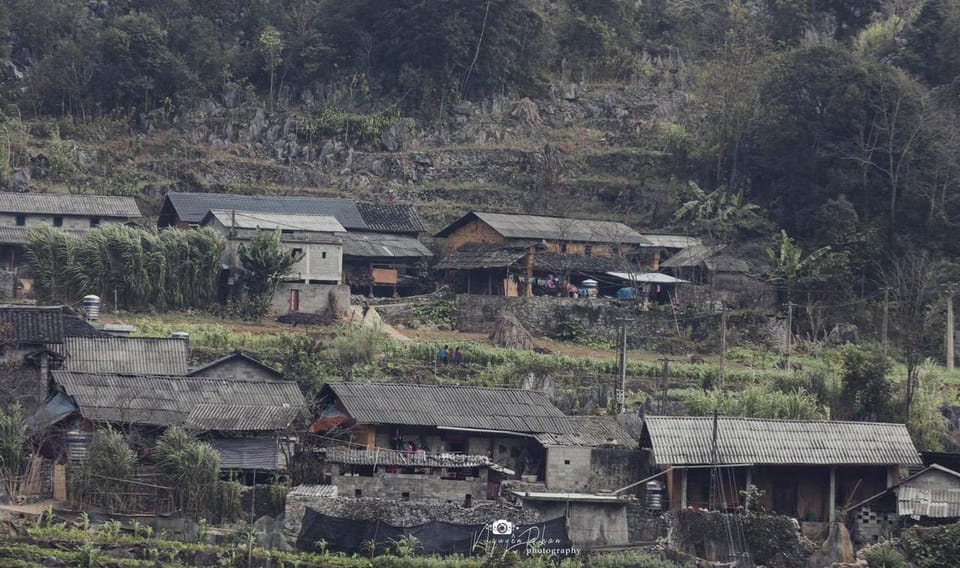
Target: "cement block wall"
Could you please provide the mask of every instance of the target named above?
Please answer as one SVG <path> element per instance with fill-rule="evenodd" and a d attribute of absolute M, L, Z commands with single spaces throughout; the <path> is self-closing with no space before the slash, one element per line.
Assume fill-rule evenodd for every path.
<path fill-rule="evenodd" d="M 253 380 L 275 380 L 277 376 L 264 369 L 245 360 L 229 360 L 209 369 L 204 370 L 195 374 L 194 376 L 232 379 Z"/>
<path fill-rule="evenodd" d="M 445 502 L 463 504 L 469 494 L 472 501 L 486 500 L 487 482 L 483 476 L 472 480 L 458 480 L 440 479 L 437 475 L 417 474 L 398 474 L 378 473 L 371 477 L 337 476 L 332 479 L 333 484 L 337 486 L 339 495 L 343 497 L 356 496 L 356 491 L 360 490 L 360 497 L 375 497 L 400 500 L 406 499 L 423 502 Z"/>
<path fill-rule="evenodd" d="M 566 516 L 569 536 L 574 547 L 614 546 L 629 544 L 629 532 L 626 513 L 627 503 L 610 502 L 600 503 L 524 500 L 523 508 L 537 513 L 541 518 L 548 519 Z"/>
<path fill-rule="evenodd" d="M 646 460 L 642 451 L 614 448 L 569 447 L 551 447 L 547 449 L 546 485 L 550 491 L 585 492 L 613 491 L 627 486 L 646 476 Z"/>
<path fill-rule="evenodd" d="M 282 282 L 278 287 L 272 298 L 270 309 L 271 313 L 277 314 L 290 312 L 289 306 L 290 290 L 299 290 L 299 311 L 310 313 L 324 313 L 329 307 L 331 293 L 337 297 L 336 303 L 339 308 L 347 308 L 350 304 L 350 290 L 348 285 L 330 285 Z"/>

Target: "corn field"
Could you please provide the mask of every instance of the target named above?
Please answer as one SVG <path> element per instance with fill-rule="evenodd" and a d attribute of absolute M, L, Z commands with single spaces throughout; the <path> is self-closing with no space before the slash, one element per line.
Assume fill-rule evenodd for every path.
<path fill-rule="evenodd" d="M 158 310 L 172 310 L 207 307 L 218 300 L 218 285 L 225 242 L 221 236 L 208 229 L 185 231 L 175 230 L 157 231 L 120 225 L 110 225 L 94 229 L 82 237 L 76 237 L 51 227 L 39 226 L 31 228 L 28 234 L 27 255 L 38 300 L 52 303 L 75 303 L 86 294 L 96 294 L 118 308 L 133 311 Z"/>

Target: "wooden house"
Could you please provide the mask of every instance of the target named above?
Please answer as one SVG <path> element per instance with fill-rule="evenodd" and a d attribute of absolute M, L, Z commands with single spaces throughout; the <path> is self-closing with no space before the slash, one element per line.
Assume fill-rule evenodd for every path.
<path fill-rule="evenodd" d="M 574 284 L 609 271 L 633 271 L 640 261 L 640 247 L 652 244 L 649 240 L 623 223 L 569 218 L 482 212 L 471 212 L 452 223 L 434 236 L 446 239 L 446 255 L 435 268 L 446 272 L 446 278 L 458 292 L 515 296 L 519 295 L 532 296 L 539 286 L 537 281 L 551 275 Z"/>
<path fill-rule="evenodd" d="M 701 288 L 703 299 L 713 301 L 722 301 L 725 305 L 733 307 L 768 308 L 775 303 L 776 298 L 771 287 L 760 278 L 749 262 L 732 253 L 725 244 L 711 245 L 696 244 L 680 250 L 659 265 L 664 273 L 690 281 Z"/>
<path fill-rule="evenodd" d="M 56 425 L 57 431 L 65 434 L 68 430 L 87 434 L 98 426 L 112 425 L 127 430 L 136 430 L 147 436 L 158 435 L 169 426 L 180 426 L 210 443 L 220 454 L 222 470 L 258 471 L 263 473 L 286 469 L 290 446 L 305 417 L 306 405 L 298 386 L 292 381 L 231 379 L 137 374 L 131 375 L 53 371 L 52 376 L 56 390 L 49 403 L 55 407 L 49 412 L 57 418 L 46 422 L 48 427 Z"/>
<path fill-rule="evenodd" d="M 850 507 L 853 537 L 862 543 L 869 543 L 881 538 L 893 538 L 903 527 L 915 525 L 930 526 L 957 522 L 960 518 L 960 473 L 937 464 L 932 464 L 905 478 L 898 483 Z"/>
<path fill-rule="evenodd" d="M 735 508 L 745 504 L 739 492 L 752 485 L 763 492 L 758 504 L 765 509 L 797 518 L 804 526 L 805 531 L 816 532 L 835 519 L 837 509 L 845 503 L 853 503 L 891 487 L 900 480 L 901 468 L 922 464 L 919 455 L 904 424 L 826 421 L 804 421 L 733 418 L 647 416 L 640 437 L 640 448 L 650 452 L 651 465 L 660 470 L 666 479 L 668 501 L 671 508 Z M 709 501 L 713 486 L 714 502 Z"/>
<path fill-rule="evenodd" d="M 339 236 L 342 252 L 342 280 L 349 285 L 354 294 L 393 295 L 416 291 L 419 282 L 416 276 L 416 266 L 433 255 L 418 239 L 425 230 L 423 223 L 416 211 L 409 205 L 390 203 L 368 203 L 336 198 L 293 196 L 286 197 L 199 193 L 170 192 L 165 196 L 158 219 L 158 227 L 198 227 L 210 211 L 226 211 L 259 216 L 266 214 L 317 217 L 332 217 L 345 229 Z"/>
<path fill-rule="evenodd" d="M 554 406 L 543 392 L 517 389 L 409 384 L 329 383 L 320 392 L 321 412 L 311 430 L 342 440 L 344 444 L 364 453 L 370 463 L 382 463 L 374 456 L 412 448 L 429 456 L 477 456 L 531 483 L 540 483 L 548 489 L 571 490 L 582 487 L 603 460 L 595 451 L 608 449 L 615 452 L 633 447 L 636 443 L 614 420 L 603 417 L 569 417 Z M 357 471 L 361 477 L 378 478 L 384 473 L 369 467 Z"/>

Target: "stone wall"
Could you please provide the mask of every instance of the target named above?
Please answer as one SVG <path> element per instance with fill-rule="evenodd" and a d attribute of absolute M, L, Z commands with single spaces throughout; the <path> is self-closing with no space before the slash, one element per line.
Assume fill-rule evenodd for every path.
<path fill-rule="evenodd" d="M 427 474 L 377 473 L 373 476 L 359 476 L 343 475 L 334 477 L 332 481 L 337 486 L 339 495 L 346 497 L 357 496 L 356 492 L 360 490 L 360 497 L 378 496 L 388 499 L 465 504 L 468 494 L 472 502 L 486 500 L 487 482 L 484 476 L 459 480 L 441 479 L 438 475 Z"/>
<path fill-rule="evenodd" d="M 0 270 L 0 298 L 11 299 L 16 297 L 16 293 L 18 281 L 17 274 L 16 272 L 8 270 Z"/>
<path fill-rule="evenodd" d="M 499 314 L 510 311 L 534 336 L 555 336 L 563 328 L 575 322 L 592 338 L 615 342 L 617 338 L 620 318 L 630 318 L 628 340 L 631 348 L 669 351 L 669 342 L 677 340 L 678 334 L 692 342 L 712 341 L 719 344 L 720 314 L 688 311 L 675 311 L 669 306 L 655 306 L 643 312 L 636 303 L 622 303 L 608 299 L 579 299 L 550 297 L 516 298 L 469 294 L 459 294 L 455 300 L 458 331 L 485 333 L 491 332 Z M 728 317 L 728 333 L 737 333 L 740 339 L 750 342 L 768 342 L 773 339 L 767 326 L 768 318 L 761 313 L 736 313 Z"/>
<path fill-rule="evenodd" d="M 659 538 L 667 536 L 668 528 L 666 520 L 661 513 L 648 511 L 645 504 L 641 501 L 629 502 L 626 509 L 629 543 L 653 543 Z"/>
<path fill-rule="evenodd" d="M 544 520 L 535 511 L 521 509 L 499 501 L 478 501 L 471 507 L 464 507 L 462 503 L 428 503 L 413 501 L 404 501 L 374 497 L 353 498 L 345 496 L 335 497 L 299 497 L 288 496 L 283 529 L 290 534 L 298 534 L 302 524 L 302 519 L 306 509 L 310 508 L 321 514 L 334 517 L 360 520 L 379 521 L 396 526 L 416 526 L 432 521 L 440 521 L 466 525 L 488 524 L 500 519 L 506 519 L 518 524 L 528 524 Z"/>

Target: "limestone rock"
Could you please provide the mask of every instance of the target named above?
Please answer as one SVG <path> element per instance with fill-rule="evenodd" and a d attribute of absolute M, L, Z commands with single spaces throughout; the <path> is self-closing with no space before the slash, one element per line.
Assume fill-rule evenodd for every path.
<path fill-rule="evenodd" d="M 405 143 L 409 135 L 408 126 L 401 121 L 382 130 L 380 138 L 381 142 L 386 150 L 392 152 L 396 152 L 402 150 Z"/>

